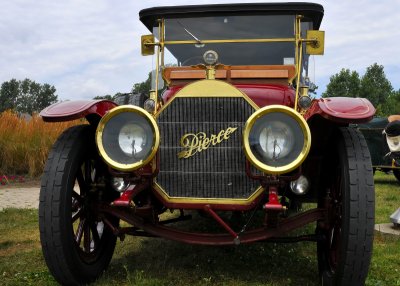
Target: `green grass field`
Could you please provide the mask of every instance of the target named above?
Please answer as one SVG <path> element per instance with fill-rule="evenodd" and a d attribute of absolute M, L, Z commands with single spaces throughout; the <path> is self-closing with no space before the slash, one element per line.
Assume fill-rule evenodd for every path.
<path fill-rule="evenodd" d="M 127 237 L 124 242 L 119 242 L 109 269 L 95 285 L 234 285 L 319 285 L 316 257 L 316 246 L 309 242 L 290 244 L 259 243 L 234 247 L 212 247 L 188 245 L 160 239 Z M 48 271 L 42 256 L 39 239 L 37 210 L 8 209 L 0 212 L 0 285 L 57 285 Z M 375 232 L 374 251 L 367 285 L 400 285 L 400 237 L 380 234 Z M 379 172 L 375 175 L 376 191 L 376 223 L 389 222 L 389 217 L 400 205 L 400 186 L 392 175 L 387 175 Z M 307 230 L 312 230 L 314 226 L 309 226 Z"/>

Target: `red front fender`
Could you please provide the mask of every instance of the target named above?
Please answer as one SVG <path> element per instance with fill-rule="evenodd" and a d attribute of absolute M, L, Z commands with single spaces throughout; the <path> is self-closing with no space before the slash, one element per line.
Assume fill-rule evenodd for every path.
<path fill-rule="evenodd" d="M 111 101 L 105 100 L 79 100 L 77 101 L 67 101 L 54 104 L 46 108 L 40 112 L 40 116 L 47 122 L 53 122 L 66 121 L 73 120 L 85 117 L 87 118 L 89 122 L 99 119 L 104 116 L 105 113 L 111 109 L 117 106 L 117 104 Z"/>
<path fill-rule="evenodd" d="M 331 98 L 324 98 L 313 101 L 312 107 L 308 110 L 304 116 L 306 120 L 310 119 L 312 117 L 317 114 L 331 121 L 342 123 L 362 123 L 370 121 L 373 117 L 376 111 L 372 104 L 367 99 L 363 98 L 334 97 L 333 97 Z"/>

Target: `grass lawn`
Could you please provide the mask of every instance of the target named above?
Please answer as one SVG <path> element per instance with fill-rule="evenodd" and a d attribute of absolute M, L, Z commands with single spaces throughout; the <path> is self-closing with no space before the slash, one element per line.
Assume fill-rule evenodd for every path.
<path fill-rule="evenodd" d="M 316 256 L 316 246 L 309 242 L 290 244 L 258 243 L 236 247 L 213 247 L 188 245 L 160 239 L 127 237 L 124 242 L 119 242 L 109 269 L 95 285 L 233 285 L 318 285 L 318 278 Z M 41 252 L 38 228 L 37 210 L 8 209 L 0 212 L 0 285 L 57 285 L 48 271 Z M 400 285 L 400 237 L 385 235 L 375 232 L 374 252 L 367 285 Z M 389 217 L 400 205 L 400 186 L 393 176 L 378 172 L 375 176 L 376 190 L 376 223 L 389 222 Z M 310 225 L 307 230 L 313 230 Z"/>

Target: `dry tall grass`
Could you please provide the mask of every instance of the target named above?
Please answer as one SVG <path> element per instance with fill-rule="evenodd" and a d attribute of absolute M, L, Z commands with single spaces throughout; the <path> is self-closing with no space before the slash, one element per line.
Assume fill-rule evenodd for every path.
<path fill-rule="evenodd" d="M 45 123 L 38 115 L 34 115 L 30 121 L 20 117 L 12 111 L 6 111 L 0 114 L 0 175 L 11 175 L 22 174 L 31 177 L 37 177 L 42 173 L 45 162 L 46 162 L 48 153 L 51 147 L 60 134 L 67 128 L 77 124 L 81 124 L 81 121 L 62 122 L 58 123 Z"/>

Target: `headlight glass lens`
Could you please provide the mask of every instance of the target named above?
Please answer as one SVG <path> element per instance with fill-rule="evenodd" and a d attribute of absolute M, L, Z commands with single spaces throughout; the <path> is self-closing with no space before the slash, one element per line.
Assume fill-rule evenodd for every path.
<path fill-rule="evenodd" d="M 97 135 L 97 143 L 104 159 L 111 166 L 117 169 L 124 170 L 132 170 L 138 168 L 148 162 L 155 154 L 155 150 L 158 146 L 158 137 L 159 139 L 158 129 L 155 124 L 150 118 L 149 120 L 150 115 L 146 115 L 144 110 L 137 107 L 127 107 L 123 110 L 117 110 L 114 114 L 105 116 L 104 123 L 100 123 L 102 126 L 100 134 Z"/>
<path fill-rule="evenodd" d="M 304 135 L 297 121 L 286 114 L 277 112 L 264 115 L 255 122 L 250 132 L 249 137 L 250 147 L 252 152 L 258 160 L 270 166 L 277 167 L 287 165 L 296 159 L 302 151 L 304 142 Z"/>
<path fill-rule="evenodd" d="M 255 167 L 264 172 L 274 174 L 280 174 L 288 172 L 295 169 L 303 162 L 309 151 L 311 144 L 311 137 L 309 129 L 305 120 L 297 112 L 290 108 L 285 106 L 272 105 L 260 109 L 251 116 L 246 123 L 244 135 L 244 145 L 247 158 L 252 162 Z"/>
<path fill-rule="evenodd" d="M 151 126 L 143 117 L 138 114 L 129 112 L 128 112 L 118 114 L 109 120 L 105 126 L 103 132 L 103 140 L 102 140 L 104 148 L 108 156 L 115 161 L 124 164 L 133 164 L 146 158 L 152 150 L 152 141 L 153 134 Z"/>
<path fill-rule="evenodd" d="M 141 158 L 139 154 L 143 151 L 146 146 L 147 136 L 143 127 L 134 123 L 130 123 L 123 126 L 120 131 L 119 134 L 118 142 L 121 149 L 125 154 L 131 157 L 137 157 Z"/>
<path fill-rule="evenodd" d="M 260 146 L 262 150 L 262 154 L 269 160 L 276 161 L 288 155 L 288 154 L 293 148 L 294 142 L 294 138 L 293 131 L 285 123 L 275 121 L 270 123 L 263 126 L 259 126 L 261 130 L 258 141 Z"/>

